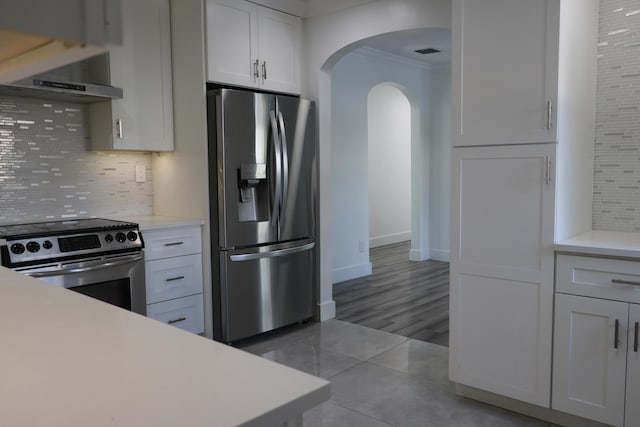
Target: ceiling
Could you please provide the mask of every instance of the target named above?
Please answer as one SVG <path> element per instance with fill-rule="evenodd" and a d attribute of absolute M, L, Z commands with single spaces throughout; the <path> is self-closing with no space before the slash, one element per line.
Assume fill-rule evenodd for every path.
<path fill-rule="evenodd" d="M 362 41 L 359 46 L 364 46 L 416 61 L 431 64 L 441 64 L 450 63 L 451 59 L 451 34 L 450 30 L 440 29 L 415 29 L 378 35 Z M 441 52 L 423 55 L 415 52 L 415 50 L 429 48 L 438 49 Z"/>

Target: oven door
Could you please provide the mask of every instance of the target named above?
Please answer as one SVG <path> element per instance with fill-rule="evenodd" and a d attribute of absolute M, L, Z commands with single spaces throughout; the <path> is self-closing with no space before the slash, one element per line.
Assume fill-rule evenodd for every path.
<path fill-rule="evenodd" d="M 131 254 L 92 258 L 70 262 L 28 267 L 23 269 L 15 269 L 21 273 L 26 274 L 57 286 L 66 288 L 146 316 L 146 300 L 144 266 L 143 253 Z"/>

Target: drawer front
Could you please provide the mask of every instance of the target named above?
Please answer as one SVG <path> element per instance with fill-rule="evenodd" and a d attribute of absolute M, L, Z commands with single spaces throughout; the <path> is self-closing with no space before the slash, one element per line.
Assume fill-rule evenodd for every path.
<path fill-rule="evenodd" d="M 146 302 L 150 304 L 195 294 L 202 293 L 203 289 L 202 266 L 201 254 L 191 255 L 151 261 L 145 262 Z"/>
<path fill-rule="evenodd" d="M 147 316 L 154 319 L 173 326 L 198 334 L 204 332 L 203 295 L 199 294 L 194 296 L 185 297 L 159 303 L 147 305 Z"/>
<path fill-rule="evenodd" d="M 200 227 L 183 228 L 166 230 L 146 231 L 142 232 L 145 245 L 145 261 L 192 254 L 201 253 L 201 231 Z"/>
<path fill-rule="evenodd" d="M 556 291 L 565 293 L 627 302 L 640 303 L 640 262 L 624 260 L 557 254 L 556 259 Z"/>

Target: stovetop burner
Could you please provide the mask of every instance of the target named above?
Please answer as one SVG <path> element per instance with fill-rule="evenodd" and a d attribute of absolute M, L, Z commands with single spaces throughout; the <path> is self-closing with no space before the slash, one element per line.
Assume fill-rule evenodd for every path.
<path fill-rule="evenodd" d="M 63 260 L 77 259 L 100 255 L 136 251 L 141 251 L 144 246 L 136 223 L 98 218 L 90 218 L 67 221 L 57 221 L 21 224 L 15 224 L 0 226 L 0 253 L 3 266 L 12 268 Z"/>

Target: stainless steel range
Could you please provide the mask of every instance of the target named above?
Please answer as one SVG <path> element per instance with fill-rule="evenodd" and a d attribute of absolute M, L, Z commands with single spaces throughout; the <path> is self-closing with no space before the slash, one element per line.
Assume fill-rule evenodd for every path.
<path fill-rule="evenodd" d="M 133 223 L 96 218 L 67 221 L 60 221 L 0 226 L 0 254 L 2 266 L 15 270 L 58 286 L 70 289 L 140 314 L 146 314 L 146 301 L 143 252 L 144 244 L 137 225 Z"/>

